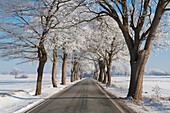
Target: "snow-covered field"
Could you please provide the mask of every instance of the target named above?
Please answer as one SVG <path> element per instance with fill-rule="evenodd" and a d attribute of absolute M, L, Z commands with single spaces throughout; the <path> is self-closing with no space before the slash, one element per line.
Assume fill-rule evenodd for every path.
<path fill-rule="evenodd" d="M 129 107 L 130 107 L 139 113 L 170 113 L 170 76 L 144 76 L 143 91 L 143 100 L 139 102 L 135 102 L 130 100 L 131 99 L 125 99 L 125 100 Z M 108 88 L 105 87 L 105 85 L 101 85 L 106 88 L 105 89 L 118 97 L 122 97 L 125 98 L 128 92 L 129 83 L 130 77 L 124 76 L 115 76 L 113 77 L 112 78 L 112 87 Z"/>
<path fill-rule="evenodd" d="M 35 74 L 27 74 L 28 78 L 26 79 L 15 79 L 14 76 L 10 75 L 0 75 L 0 113 L 8 113 L 19 112 L 17 113 L 23 112 L 38 103 L 46 99 L 53 94 L 58 92 L 69 85 L 76 83 L 77 82 L 71 83 L 70 84 L 70 79 L 71 78 L 67 77 L 67 85 L 60 85 L 60 77 L 57 78 L 57 80 L 58 88 L 53 88 L 51 82 L 51 74 L 44 74 L 43 79 L 42 91 L 42 95 L 38 96 L 34 96 L 35 92 L 36 81 L 37 75 Z"/>
<path fill-rule="evenodd" d="M 66 86 L 60 85 L 60 79 L 62 78 L 57 77 L 58 88 L 53 88 L 51 82 L 51 74 L 45 74 L 43 78 L 42 95 L 38 96 L 34 96 L 36 83 L 36 77 L 38 77 L 34 74 L 28 74 L 28 78 L 26 79 L 15 79 L 14 76 L 10 75 L 0 75 L 0 113 L 11 113 L 15 112 L 18 113 L 23 112 L 33 106 L 46 99 L 53 94 L 58 92 L 69 85 L 76 83 L 70 83 L 70 79 L 71 78 L 67 77 L 67 84 Z M 130 107 L 139 113 L 170 113 L 170 76 L 144 76 L 143 97 L 143 101 L 141 101 L 137 103 L 133 101 L 130 99 L 123 99 L 127 104 Z M 122 97 L 125 98 L 127 94 L 130 77 L 124 76 L 113 76 L 112 79 L 112 86 L 108 88 L 107 86 L 107 88 L 102 84 L 103 87 L 108 91 L 112 93 L 118 97 Z"/>

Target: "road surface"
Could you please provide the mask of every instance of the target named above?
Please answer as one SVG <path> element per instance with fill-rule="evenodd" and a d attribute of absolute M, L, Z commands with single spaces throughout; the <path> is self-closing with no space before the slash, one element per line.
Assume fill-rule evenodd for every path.
<path fill-rule="evenodd" d="M 27 112 L 30 113 L 123 113 L 121 112 L 126 113 L 125 110 L 124 110 L 116 104 L 115 106 L 114 97 L 113 99 L 109 97 L 108 96 L 96 83 L 96 82 L 91 79 L 87 78 L 65 90 L 60 93 L 55 95 L 45 102 L 32 109 Z"/>

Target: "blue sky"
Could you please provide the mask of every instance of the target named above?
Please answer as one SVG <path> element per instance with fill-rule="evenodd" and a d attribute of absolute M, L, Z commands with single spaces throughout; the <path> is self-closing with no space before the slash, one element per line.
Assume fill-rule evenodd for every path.
<path fill-rule="evenodd" d="M 146 65 L 145 71 L 146 70 L 148 70 L 154 68 L 159 69 L 161 70 L 170 72 L 170 47 L 167 51 L 163 51 L 156 55 L 152 52 L 151 53 L 151 54 Z M 7 61 L 9 62 L 1 60 L 0 61 L 0 73 L 5 72 L 11 72 L 14 67 L 16 67 L 22 70 L 23 72 L 28 73 L 36 73 L 37 67 L 38 64 L 34 63 L 35 64 L 31 63 L 24 64 L 18 65 L 15 64 L 18 62 L 14 61 Z M 49 63 L 47 63 L 45 67 L 45 72 L 51 72 L 51 64 Z"/>
<path fill-rule="evenodd" d="M 18 68 L 25 73 L 36 73 L 37 71 L 38 63 L 30 63 L 17 65 L 15 64 L 19 62 L 17 61 L 11 61 L 7 62 L 7 61 L 0 60 L 0 74 L 3 72 L 7 73 L 12 71 L 14 67 Z M 51 64 L 50 63 L 46 63 L 45 69 L 44 72 L 51 72 Z"/>
<path fill-rule="evenodd" d="M 152 52 L 150 55 L 150 56 L 146 65 L 146 69 L 145 67 L 146 70 L 153 68 L 160 69 L 161 70 L 170 72 L 170 46 L 167 51 L 164 50 L 156 55 Z"/>

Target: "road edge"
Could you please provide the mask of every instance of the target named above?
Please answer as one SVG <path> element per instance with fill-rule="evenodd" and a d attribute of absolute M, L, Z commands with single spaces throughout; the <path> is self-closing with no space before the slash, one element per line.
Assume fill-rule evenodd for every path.
<path fill-rule="evenodd" d="M 13 112 L 16 113 L 28 113 L 35 109 L 41 105 L 49 101 L 51 97 L 52 99 L 55 95 L 59 95 L 60 94 L 71 87 L 77 84 L 87 78 L 83 78 L 83 79 L 78 80 L 80 81 L 74 81 L 76 82 L 65 87 L 61 90 L 60 91 L 53 94 L 49 96 L 48 96 L 44 99 L 39 100 L 27 106 L 22 108 L 20 110 Z"/>
<path fill-rule="evenodd" d="M 125 103 L 124 100 L 118 98 L 114 95 L 107 91 L 105 89 L 103 86 L 101 86 L 99 82 L 93 79 L 92 79 L 103 93 L 107 96 L 112 103 L 123 113 L 136 113 L 133 109 L 129 108 Z M 115 98 L 115 100 L 111 99 L 114 98 Z"/>

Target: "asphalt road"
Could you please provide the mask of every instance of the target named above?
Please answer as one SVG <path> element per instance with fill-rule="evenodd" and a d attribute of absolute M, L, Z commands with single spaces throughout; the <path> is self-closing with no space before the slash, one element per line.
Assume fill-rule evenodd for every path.
<path fill-rule="evenodd" d="M 114 104 L 114 97 L 113 99 L 108 97 L 100 87 L 96 85 L 96 82 L 91 79 L 87 78 L 74 85 L 58 94 L 57 94 L 49 99 L 49 100 L 38 106 L 27 112 L 32 113 L 122 113 L 122 110 L 120 110 L 116 107 L 118 106 Z"/>

